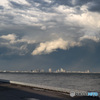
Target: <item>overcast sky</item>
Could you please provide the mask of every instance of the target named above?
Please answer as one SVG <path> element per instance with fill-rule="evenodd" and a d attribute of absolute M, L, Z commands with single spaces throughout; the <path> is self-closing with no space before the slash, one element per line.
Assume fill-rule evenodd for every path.
<path fill-rule="evenodd" d="M 25 70 L 44 69 L 53 68 L 51 69 L 55 70 L 62 67 L 63 68 L 67 70 L 87 70 L 100 72 L 100 62 L 99 64 L 100 55 L 99 50 L 100 52 L 100 0 L 1 0 L 0 3 L 0 70 Z"/>

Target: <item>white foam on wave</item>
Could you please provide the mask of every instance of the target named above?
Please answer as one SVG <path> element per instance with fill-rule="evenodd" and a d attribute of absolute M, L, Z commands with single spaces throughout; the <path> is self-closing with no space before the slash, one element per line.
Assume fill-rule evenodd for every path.
<path fill-rule="evenodd" d="M 62 92 L 69 93 L 72 91 L 77 92 L 85 92 L 87 91 L 76 90 L 72 89 L 74 90 L 70 89 L 62 88 L 50 86 L 47 86 L 35 84 L 26 83 L 13 81 L 10 81 L 11 84 L 15 84 L 20 85 L 34 87 L 44 89 L 56 91 Z"/>

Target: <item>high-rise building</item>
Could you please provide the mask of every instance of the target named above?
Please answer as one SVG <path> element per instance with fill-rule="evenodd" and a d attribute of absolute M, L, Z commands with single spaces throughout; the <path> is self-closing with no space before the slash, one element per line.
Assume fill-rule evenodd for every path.
<path fill-rule="evenodd" d="M 49 68 L 49 72 L 52 72 L 52 70 L 53 69 Z"/>
<path fill-rule="evenodd" d="M 64 72 L 66 71 L 62 68 L 61 67 L 60 72 Z"/>

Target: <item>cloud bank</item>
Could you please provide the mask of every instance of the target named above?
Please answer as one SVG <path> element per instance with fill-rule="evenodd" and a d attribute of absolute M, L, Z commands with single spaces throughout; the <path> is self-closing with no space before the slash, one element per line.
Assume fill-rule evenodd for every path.
<path fill-rule="evenodd" d="M 3 46 L 3 45 L 12 48 L 20 48 L 25 46 L 26 47 L 31 44 L 37 44 L 36 48 L 34 48 L 30 54 L 34 55 L 49 54 L 52 52 L 56 51 L 58 49 L 66 50 L 72 47 L 77 46 L 82 46 L 82 42 L 88 39 L 88 40 L 92 40 L 99 43 L 100 39 L 100 7 L 98 6 L 99 2 L 99 0 L 92 1 L 90 0 L 86 0 L 82 1 L 78 0 L 66 0 L 68 1 L 62 0 L 53 0 L 55 1 L 49 0 L 40 0 L 42 1 L 36 0 L 16 0 L 18 1 L 12 0 L 4 0 L 0 2 L 0 37 L 1 41 L 0 45 Z"/>
<path fill-rule="evenodd" d="M 16 55 L 17 54 L 18 55 L 22 55 L 20 56 L 27 54 L 29 52 L 28 48 L 29 50 L 28 45 L 34 44 L 35 42 L 35 41 L 30 39 L 30 40 L 26 37 L 19 38 L 19 36 L 14 34 L 10 34 L 6 35 L 1 35 L 0 38 L 0 49 L 5 48 L 7 52 L 4 52 L 3 54 L 3 50 L 1 54 L 0 52 L 0 55 L 3 55 L 1 56 L 6 55 Z"/>

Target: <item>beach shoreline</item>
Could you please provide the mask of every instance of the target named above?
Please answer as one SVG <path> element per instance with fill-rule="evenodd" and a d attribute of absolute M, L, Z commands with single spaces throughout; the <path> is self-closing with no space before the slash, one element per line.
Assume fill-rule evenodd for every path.
<path fill-rule="evenodd" d="M 22 85 L 11 83 L 8 82 L 10 81 L 6 81 L 4 82 L 0 82 L 0 100 L 100 100 L 99 98 L 93 97 L 73 97 L 75 98 L 70 97 L 68 93 L 66 93 L 58 91 L 50 90 L 49 88 L 49 90 L 41 88 L 28 86 Z"/>

